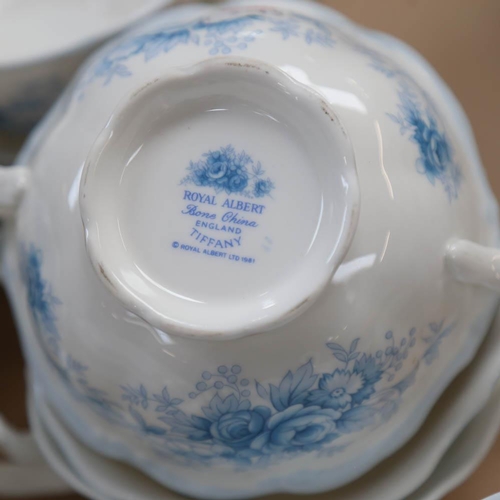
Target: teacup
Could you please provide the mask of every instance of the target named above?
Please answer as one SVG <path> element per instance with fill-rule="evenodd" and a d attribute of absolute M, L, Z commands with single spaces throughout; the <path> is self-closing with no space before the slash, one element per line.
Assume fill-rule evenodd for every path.
<path fill-rule="evenodd" d="M 401 446 L 414 434 L 446 386 L 474 355 L 499 303 L 497 206 L 486 181 L 467 120 L 453 95 L 423 59 L 397 40 L 373 34 L 311 3 L 278 1 L 265 8 L 246 1 L 215 7 L 178 7 L 107 46 L 90 59 L 18 157 L 19 166 L 2 172 L 2 206 L 7 219 L 3 267 L 30 367 L 64 421 L 83 442 L 101 453 L 133 464 L 170 488 L 201 498 L 246 498 L 274 492 L 315 493 L 352 481 Z M 57 384 L 47 382 L 49 371 L 57 374 Z"/>
<path fill-rule="evenodd" d="M 59 95 L 76 70 L 90 53 L 99 45 L 126 27 L 168 4 L 170 0 L 149 0 L 145 1 L 129 0 L 53 0 L 41 2 L 34 0 L 0 0 L 0 44 L 2 48 L 0 55 L 0 131 L 12 133 L 25 133 L 42 117 Z"/>

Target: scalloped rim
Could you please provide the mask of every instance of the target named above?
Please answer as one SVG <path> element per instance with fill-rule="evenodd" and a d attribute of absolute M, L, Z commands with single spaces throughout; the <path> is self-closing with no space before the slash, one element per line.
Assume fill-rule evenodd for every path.
<path fill-rule="evenodd" d="M 80 188 L 80 210 L 85 230 L 87 251 L 94 269 L 104 285 L 131 311 L 156 328 L 178 336 L 211 340 L 229 340 L 274 329 L 296 318 L 311 306 L 328 284 L 347 253 L 355 233 L 359 215 L 360 196 L 354 154 L 350 140 L 331 106 L 317 93 L 277 68 L 253 59 L 240 57 L 221 57 L 206 60 L 188 68 L 173 70 L 131 92 L 117 107 L 87 156 Z M 118 252 L 110 230 L 99 230 L 98 226 L 113 204 L 113 195 L 106 191 L 107 182 L 103 182 L 104 173 L 114 157 L 113 143 L 125 124 L 130 123 L 129 117 L 135 107 L 144 107 L 147 101 L 164 92 L 164 86 L 189 80 L 210 81 L 215 75 L 257 80 L 287 96 L 293 95 L 317 124 L 326 129 L 331 137 L 328 144 L 335 144 L 343 160 L 333 167 L 321 164 L 323 171 L 333 172 L 342 195 L 342 225 L 337 228 L 331 225 L 329 210 L 322 210 L 315 238 L 296 273 L 290 276 L 287 282 L 270 289 L 273 307 L 264 307 L 260 299 L 248 298 L 242 306 L 213 305 L 191 306 L 187 312 L 176 296 L 145 281 L 126 260 L 126 250 Z M 339 202 L 329 191 L 325 191 L 321 202 L 327 207 Z M 134 288 L 123 277 L 125 268 L 127 275 L 136 274 L 135 280 L 141 280 L 141 286 Z M 222 314 L 229 309 L 231 314 Z"/>
<path fill-rule="evenodd" d="M 342 26 L 369 41 L 381 51 L 414 63 L 440 96 L 444 106 L 454 117 L 453 126 L 462 141 L 477 180 L 481 187 L 484 195 L 481 199 L 486 213 L 491 217 L 498 229 L 498 206 L 483 169 L 471 127 L 467 117 L 458 100 L 431 65 L 413 48 L 396 38 L 359 25 L 332 9 L 306 0 L 295 0 L 285 4 L 290 11 L 296 6 L 310 9 L 308 14 L 312 16 L 316 13 L 335 26 Z M 433 406 L 444 390 L 457 375 L 473 359 L 481 339 L 473 335 L 470 343 L 464 346 L 461 356 L 457 357 L 456 362 L 444 372 L 434 386 L 433 391 L 422 404 L 419 412 L 403 423 L 397 437 L 393 436 L 391 442 L 382 442 L 376 447 L 376 451 L 368 460 L 365 456 L 363 464 L 359 459 L 348 463 L 352 474 L 337 477 L 330 471 L 330 485 L 317 489 L 316 492 L 337 488 L 358 478 L 405 444 L 419 429 Z M 122 443 L 111 442 L 109 436 L 95 435 L 95 439 L 88 435 L 80 435 L 90 447 L 106 456 L 123 461 L 140 469 L 151 477 L 166 485 L 167 481 L 181 490 L 185 483 L 174 479 L 169 482 L 156 467 L 131 453 L 130 449 Z M 73 85 L 70 85 L 46 118 L 42 120 L 31 135 L 17 158 L 19 164 L 28 164 L 30 158 L 55 123 L 64 112 L 71 95 Z M 247 498 L 267 494 L 280 493 L 284 489 L 270 488 L 263 488 L 255 493 L 232 496 L 232 498 Z M 74 421 L 65 413 L 65 421 L 74 432 L 83 430 L 79 426 L 83 421 L 76 413 Z M 180 12 L 187 7 L 189 13 L 184 20 L 188 20 L 195 10 L 196 5 L 174 7 L 171 12 Z M 102 49 L 93 55 L 82 68 L 81 72 L 100 56 Z M 497 306 L 496 302 L 485 309 L 485 317 L 492 316 Z M 270 3 L 284 7 L 284 1 L 266 0 L 266 4 Z M 247 0 L 239 4 L 256 5 L 264 2 Z M 199 9 L 208 9 L 206 4 L 196 4 Z M 213 498 L 223 498 L 218 494 L 223 491 L 214 492 Z M 226 5 L 238 6 L 238 2 L 227 2 Z M 17 316 L 21 326 L 21 313 L 18 309 Z M 197 494 L 193 488 L 191 495 Z M 402 426 L 407 428 L 401 432 Z M 199 493 L 207 493 L 205 489 Z"/>

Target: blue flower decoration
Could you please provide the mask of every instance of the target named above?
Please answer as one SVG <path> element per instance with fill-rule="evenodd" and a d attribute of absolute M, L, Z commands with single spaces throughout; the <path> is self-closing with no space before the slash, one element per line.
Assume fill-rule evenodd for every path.
<path fill-rule="evenodd" d="M 418 146 L 419 156 L 416 162 L 417 171 L 427 177 L 431 184 L 441 183 L 450 201 L 457 198 L 462 177 L 460 166 L 454 161 L 452 148 L 431 98 L 404 69 L 376 51 L 370 48 L 350 40 L 351 45 L 359 52 L 367 56 L 370 61 L 369 66 L 389 79 L 395 79 L 398 84 L 397 94 L 399 101 L 397 113 L 387 113 L 388 117 L 400 127 L 400 133 L 404 135 L 409 134 L 410 139 Z"/>
<path fill-rule="evenodd" d="M 253 193 L 255 197 L 260 198 L 270 194 L 274 187 L 274 185 L 270 179 L 264 180 L 265 179 L 260 179 L 255 182 L 254 186 Z"/>
<path fill-rule="evenodd" d="M 442 184 L 450 200 L 457 198 L 461 179 L 460 167 L 454 162 L 452 148 L 444 131 L 440 127 L 436 115 L 430 103 L 424 113 L 417 94 L 405 79 L 403 74 L 398 93 L 400 101 L 398 114 L 387 113 L 388 117 L 400 126 L 401 134 L 409 133 L 412 141 L 418 145 L 419 156 L 416 162 L 417 171 L 426 176 L 433 185 L 438 181 Z"/>
<path fill-rule="evenodd" d="M 457 198 L 462 176 L 459 165 L 454 161 L 452 148 L 444 129 L 440 123 L 438 116 L 430 98 L 405 71 L 393 64 L 378 53 L 367 48 L 358 46 L 357 49 L 368 56 L 371 61 L 371 67 L 391 79 L 397 79 L 399 88 L 397 93 L 399 100 L 398 113 L 387 113 L 388 117 L 400 127 L 400 133 L 404 135 L 409 134 L 411 141 L 418 145 L 419 155 L 416 161 L 417 171 L 427 177 L 431 184 L 435 185 L 437 181 L 441 183 L 450 201 Z"/>
<path fill-rule="evenodd" d="M 355 362 L 353 370 L 354 374 L 359 374 L 363 377 L 364 383 L 362 387 L 356 392 L 352 394 L 352 402 L 354 405 L 358 405 L 369 398 L 375 391 L 375 384 L 380 381 L 388 365 L 387 360 L 385 360 L 385 366 L 377 361 L 374 356 L 363 353 Z"/>
<path fill-rule="evenodd" d="M 271 459 L 278 461 L 292 453 L 331 452 L 335 447 L 328 444 L 341 438 L 386 423 L 398 410 L 403 393 L 414 383 L 419 366 L 427 366 L 439 357 L 439 348 L 454 329 L 454 324 L 432 323 L 428 325 L 429 333 L 418 340 L 424 345 L 424 353 L 413 369 L 397 382 L 391 383 L 417 341 L 415 327 L 398 340 L 391 330 L 382 337 L 388 345 L 372 354 L 358 350 L 360 338 L 354 339 L 347 348 L 336 342 L 327 342 L 326 347 L 331 351 L 331 372 L 317 373 L 312 359 L 297 368 L 288 370 L 282 379 L 265 385 L 255 380 L 253 390 L 249 378 L 244 378 L 241 364 L 220 365 L 211 370 L 200 370 L 200 380 L 194 382 L 195 390 L 187 393 L 189 399 L 173 397 L 165 386 L 157 393 L 140 383 L 121 385 L 121 398 L 115 399 L 89 382 L 91 371 L 87 365 L 69 355 L 61 356 L 60 339 L 57 324 L 56 305 L 60 303 L 52 294 L 50 285 L 42 275 L 42 252 L 33 246 L 20 248 L 21 273 L 26 289 L 26 297 L 39 333 L 42 346 L 49 360 L 71 393 L 112 424 L 128 432 L 132 431 L 152 442 L 160 454 L 182 463 L 213 464 L 228 461 L 238 466 L 266 466 Z M 234 160 L 236 153 L 230 149 L 222 148 L 206 155 L 204 168 L 208 178 L 218 180 L 226 178 L 228 174 L 240 175 L 244 167 L 248 173 L 248 165 Z M 192 404 L 196 398 L 203 398 L 203 405 Z M 380 388 L 379 383 L 384 377 L 386 384 Z M 344 442 L 338 444 L 341 449 L 349 444 Z"/>
<path fill-rule="evenodd" d="M 444 134 L 439 131 L 434 119 L 429 118 L 430 125 L 421 122 L 416 125 L 414 134 L 414 138 L 419 145 L 421 156 L 418 164 L 422 167 L 421 171 L 431 178 L 438 178 L 444 174 L 452 161 L 451 148 Z"/>
<path fill-rule="evenodd" d="M 265 453 L 272 453 L 278 451 L 293 451 L 299 449 L 311 450 L 319 448 L 330 442 L 338 436 L 335 422 L 341 414 L 331 409 L 324 409 L 317 406 L 305 407 L 299 404 L 287 408 L 287 409 L 272 416 L 267 422 L 266 431 L 254 440 L 251 445 L 252 449 L 259 450 Z"/>
<path fill-rule="evenodd" d="M 264 431 L 266 423 L 271 415 L 271 410 L 263 406 L 258 406 L 251 410 L 243 410 L 227 413 L 223 415 L 216 421 L 211 424 L 210 429 L 210 433 L 214 440 L 219 443 L 237 449 L 247 449 L 257 436 L 258 436 Z"/>
<path fill-rule="evenodd" d="M 28 303 L 32 311 L 36 318 L 43 326 L 44 331 L 52 337 L 59 337 L 55 322 L 56 316 L 54 311 L 55 305 L 60 304 L 59 300 L 53 296 L 49 285 L 42 277 L 41 271 L 42 263 L 42 252 L 31 245 L 29 248 L 22 247 L 20 252 L 22 276 L 23 281 L 27 289 Z"/>
<path fill-rule="evenodd" d="M 201 160 L 195 162 L 191 162 L 188 168 L 189 174 L 182 180 L 180 184 L 192 184 L 202 187 L 212 187 L 218 193 L 223 191 L 229 194 L 239 194 L 248 198 L 270 196 L 275 184 L 268 178 L 264 179 L 265 172 L 260 162 L 255 162 L 245 151 L 237 152 L 233 146 L 229 145 L 204 154 Z"/>
<path fill-rule="evenodd" d="M 337 369 L 331 374 L 324 374 L 319 381 L 319 388 L 311 392 L 307 399 L 307 403 L 318 405 L 325 408 L 330 408 L 335 410 L 344 409 L 349 406 L 350 407 L 353 397 L 364 387 L 365 383 L 362 373 L 352 373 L 347 370 Z"/>
<path fill-rule="evenodd" d="M 335 44 L 330 27 L 307 17 L 294 14 L 288 14 L 273 10 L 272 15 L 260 14 L 248 14 L 217 21 L 202 19 L 183 25 L 171 26 L 131 38 L 127 38 L 121 43 L 114 45 L 94 66 L 89 77 L 80 84 L 81 89 L 95 80 L 102 80 L 105 86 L 115 78 L 126 78 L 134 74 L 129 64 L 130 60 L 142 56 L 145 62 L 183 46 L 197 46 L 205 48 L 210 56 L 225 55 L 245 51 L 249 45 L 256 42 L 264 32 L 280 37 L 285 42 L 292 38 L 301 40 L 308 45 L 318 45 L 332 48 Z M 82 92 L 79 98 L 83 98 Z M 258 27 L 253 25 L 258 23 Z"/>

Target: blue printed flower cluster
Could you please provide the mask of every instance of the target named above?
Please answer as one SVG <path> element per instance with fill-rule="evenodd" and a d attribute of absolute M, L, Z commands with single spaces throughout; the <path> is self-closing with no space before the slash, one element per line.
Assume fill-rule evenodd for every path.
<path fill-rule="evenodd" d="M 418 145 L 419 151 L 419 157 L 417 161 L 417 171 L 426 176 L 433 185 L 438 181 L 442 184 L 450 200 L 457 198 L 461 177 L 460 167 L 453 160 L 452 149 L 446 134 L 439 126 L 436 114 L 430 105 L 424 112 L 421 107 L 417 94 L 407 82 L 400 82 L 400 89 L 398 93 L 400 101 L 397 114 L 387 113 L 388 117 L 400 126 L 401 134 L 409 133 L 412 141 Z"/>
<path fill-rule="evenodd" d="M 261 39 L 263 34 L 279 35 L 283 41 L 298 39 L 309 45 L 317 45 L 327 48 L 335 47 L 337 41 L 333 36 L 334 29 L 326 24 L 302 15 L 263 8 L 253 13 L 220 20 L 201 19 L 182 25 L 173 26 L 128 38 L 114 46 L 92 67 L 88 77 L 80 83 L 80 98 L 83 98 L 83 88 L 95 80 L 102 80 L 105 86 L 116 77 L 125 78 L 133 74 L 130 62 L 141 54 L 146 62 L 177 47 L 193 45 L 206 47 L 210 56 L 228 55 L 236 51 L 245 51 L 249 45 Z M 419 148 L 417 171 L 426 176 L 434 186 L 437 180 L 444 188 L 450 200 L 457 199 L 462 176 L 459 165 L 454 161 L 451 145 L 429 97 L 404 70 L 373 49 L 338 31 L 337 38 L 347 41 L 351 48 L 367 56 L 370 67 L 389 78 L 397 79 L 400 87 L 398 94 L 399 99 L 398 114 L 387 113 L 388 117 L 399 125 L 402 134 L 409 133 L 411 139 Z M 234 185 L 226 184 L 225 189 L 232 190 L 245 189 L 245 175 L 233 178 Z M 260 180 L 253 196 L 264 196 L 270 189 L 270 185 L 264 180 Z M 202 185 L 209 180 L 202 175 L 195 180 Z"/>
<path fill-rule="evenodd" d="M 37 321 L 42 327 L 48 339 L 48 343 L 51 349 L 57 352 L 59 336 L 56 321 L 55 306 L 61 303 L 52 293 L 50 285 L 43 278 L 41 273 L 42 259 L 42 252 L 34 246 L 32 244 L 29 249 L 22 247 L 20 253 L 20 263 L 21 277 L 27 288 L 27 298 L 28 304 Z"/>
<path fill-rule="evenodd" d="M 409 134 L 410 140 L 418 146 L 419 156 L 416 162 L 417 171 L 427 177 L 431 184 L 435 185 L 437 181 L 441 183 L 450 201 L 457 198 L 462 176 L 460 166 L 454 161 L 452 148 L 430 97 L 414 80 L 408 73 L 379 53 L 367 47 L 351 42 L 354 47 L 369 58 L 371 67 L 389 79 L 395 79 L 398 83 L 398 89 L 397 94 L 399 101 L 397 113 L 385 113 L 389 118 L 400 127 L 400 133 L 404 135 Z"/>
<path fill-rule="evenodd" d="M 61 356 L 62 349 L 44 351 L 72 394 L 107 420 L 154 442 L 154 450 L 179 462 L 208 464 L 224 460 L 239 466 L 261 466 L 301 453 L 338 453 L 346 447 L 332 444 L 341 438 L 387 422 L 397 411 L 403 394 L 414 382 L 420 361 L 397 383 L 392 382 L 417 342 L 416 329 L 412 329 L 397 342 L 392 331 L 385 333 L 386 347 L 373 353 L 359 351 L 360 338 L 353 340 L 347 348 L 336 342 L 327 342 L 326 347 L 332 355 L 330 367 L 325 371 L 317 372 L 312 359 L 295 369 L 287 372 L 281 380 L 263 383 L 243 376 L 243 368 L 237 364 L 218 366 L 216 370 L 205 370 L 186 399 L 172 396 L 167 386 L 156 392 L 150 390 L 143 384 L 121 384 L 121 400 L 117 401 L 89 383 L 89 367 L 69 355 Z M 38 329 L 42 346 L 46 348 L 46 341 L 59 343 L 56 308 L 60 303 L 52 294 L 50 287 L 41 274 L 42 252 L 34 246 L 21 248 L 21 269 L 30 308 Z M 429 334 L 422 336 L 425 349 L 421 360 L 428 366 L 438 357 L 440 344 L 454 328 L 442 322 L 429 324 Z"/>
<path fill-rule="evenodd" d="M 192 184 L 202 187 L 211 187 L 218 193 L 223 191 L 229 194 L 238 194 L 250 198 L 261 198 L 270 195 L 275 186 L 270 178 L 264 178 L 265 173 L 260 162 L 256 162 L 244 151 L 236 152 L 233 146 L 229 145 L 204 154 L 202 159 L 196 162 L 191 162 L 188 168 L 189 174 L 182 180 L 180 184 Z"/>
<path fill-rule="evenodd" d="M 171 26 L 126 39 L 111 48 L 93 67 L 89 78 L 82 82 L 81 88 L 96 80 L 103 80 L 105 86 L 116 77 L 125 78 L 134 74 L 129 63 L 133 58 L 143 55 L 145 63 L 178 47 L 192 45 L 206 47 L 210 56 L 228 55 L 236 51 L 245 51 L 251 43 L 256 42 L 264 33 L 281 35 L 282 40 L 296 38 L 304 40 L 307 45 L 315 44 L 326 47 L 331 47 L 335 44 L 328 26 L 320 22 L 301 15 L 281 12 L 275 9 L 269 10 L 261 8 L 258 13 L 238 16 L 216 21 L 203 19 L 180 25 Z"/>

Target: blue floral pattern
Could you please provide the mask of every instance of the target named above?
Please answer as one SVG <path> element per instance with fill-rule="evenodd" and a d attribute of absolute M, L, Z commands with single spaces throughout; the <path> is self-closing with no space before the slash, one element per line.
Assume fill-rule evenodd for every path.
<path fill-rule="evenodd" d="M 444 321 L 428 325 L 428 333 L 422 337 L 425 347 L 423 356 L 410 373 L 397 382 L 392 382 L 417 342 L 416 328 L 412 329 L 397 342 L 392 331 L 385 333 L 386 348 L 372 353 L 359 350 L 360 338 L 353 340 L 347 348 L 336 342 L 328 342 L 325 347 L 333 354 L 329 372 L 317 372 L 312 359 L 295 369 L 289 371 L 276 383 L 251 380 L 244 376 L 243 368 L 237 364 L 219 366 L 214 370 L 204 370 L 187 398 L 173 396 L 166 385 L 155 393 L 142 384 L 121 386 L 121 401 L 115 401 L 104 392 L 92 386 L 88 379 L 88 367 L 71 356 L 63 354 L 57 327 L 56 309 L 61 303 L 52 293 L 50 285 L 42 277 L 42 252 L 33 245 L 21 249 L 21 271 L 29 305 L 47 356 L 73 395 L 111 422 L 147 438 L 161 455 L 185 463 L 211 464 L 226 461 L 239 466 L 261 466 L 303 453 L 333 454 L 341 452 L 348 444 L 336 445 L 336 440 L 369 428 L 373 429 L 387 421 L 397 412 L 403 394 L 413 383 L 422 360 L 428 366 L 438 357 L 440 345 L 453 329 L 453 324 L 445 325 Z M 200 410 L 193 412 L 189 401 L 201 398 Z M 384 389 L 378 386 L 384 380 Z"/>
<path fill-rule="evenodd" d="M 452 148 L 444 130 L 439 125 L 436 115 L 430 107 L 424 110 L 420 104 L 416 92 L 405 82 L 401 82 L 398 94 L 400 101 L 397 114 L 387 113 L 388 117 L 399 126 L 402 135 L 408 134 L 411 140 L 418 145 L 419 156 L 416 162 L 417 171 L 427 177 L 431 184 L 435 185 L 436 181 L 441 183 L 450 200 L 457 198 L 461 179 L 461 172 L 458 164 L 454 161 Z"/>
<path fill-rule="evenodd" d="M 396 79 L 399 87 L 397 93 L 399 101 L 396 113 L 386 113 L 387 117 L 399 126 L 401 135 L 408 135 L 411 141 L 418 145 L 419 155 L 416 161 L 417 170 L 420 174 L 425 175 L 433 186 L 438 182 L 442 185 L 450 201 L 457 198 L 462 176 L 460 167 L 455 160 L 452 147 L 430 97 L 426 92 L 422 90 L 409 74 L 377 52 L 369 48 L 350 41 L 355 48 L 370 59 L 370 66 L 375 70 L 390 79 Z"/>
<path fill-rule="evenodd" d="M 128 62 L 135 57 L 142 56 L 146 62 L 180 46 L 196 45 L 206 47 L 208 55 L 214 56 L 231 54 L 236 51 L 241 52 L 259 39 L 264 32 L 274 34 L 285 41 L 294 38 L 302 39 L 307 45 L 316 44 L 326 47 L 332 47 L 335 43 L 330 28 L 324 24 L 304 16 L 284 13 L 276 10 L 259 9 L 258 13 L 241 15 L 217 21 L 203 19 L 182 25 L 171 26 L 128 39 L 114 46 L 98 62 L 91 71 L 91 77 L 84 82 L 84 86 L 95 80 L 101 80 L 105 86 L 116 77 L 125 78 L 133 74 Z"/>
<path fill-rule="evenodd" d="M 52 293 L 50 286 L 42 277 L 41 273 L 42 259 L 42 255 L 41 251 L 32 245 L 29 250 L 22 248 L 20 252 L 20 263 L 21 277 L 27 288 L 27 301 L 36 322 L 39 323 L 46 336 L 48 345 L 56 353 L 58 349 L 59 334 L 56 325 L 56 319 L 55 308 L 60 302 Z"/>
<path fill-rule="evenodd" d="M 259 8 L 249 13 L 217 21 L 206 18 L 182 25 L 172 26 L 127 39 L 111 48 L 90 71 L 90 77 L 80 84 L 80 98 L 83 98 L 83 88 L 97 79 L 107 85 L 116 77 L 125 78 L 134 74 L 128 62 L 141 55 L 146 62 L 180 46 L 196 45 L 206 48 L 208 55 L 215 56 L 245 51 L 249 45 L 258 41 L 264 33 L 278 36 L 284 41 L 299 39 L 310 45 L 317 45 L 327 48 L 335 47 L 337 41 L 333 36 L 334 29 L 326 24 L 296 13 L 286 13 L 276 9 Z M 450 201 L 457 198 L 462 176 L 460 167 L 454 159 L 454 154 L 449 140 L 430 98 L 406 72 L 379 53 L 349 37 L 344 33 L 338 33 L 338 37 L 369 58 L 369 66 L 389 78 L 397 79 L 399 84 L 398 96 L 399 102 L 397 112 L 386 115 L 400 127 L 401 134 L 406 135 L 417 145 L 419 154 L 416 163 L 417 171 L 428 179 L 432 185 L 441 184 Z M 263 179 L 255 188 L 254 196 L 265 196 L 272 187 Z M 228 189 L 246 190 L 244 176 L 234 176 L 234 185 Z M 209 182 L 206 177 L 193 175 L 193 182 L 198 185 Z"/>
<path fill-rule="evenodd" d="M 228 146 L 203 154 L 202 158 L 196 162 L 191 162 L 188 168 L 189 174 L 180 183 L 184 185 L 192 184 L 201 187 L 211 187 L 218 193 L 223 191 L 229 194 L 238 194 L 250 198 L 261 198 L 270 195 L 275 186 L 269 177 L 265 178 L 265 173 L 260 162 L 255 162 L 245 151 L 237 152 L 232 145 Z"/>

